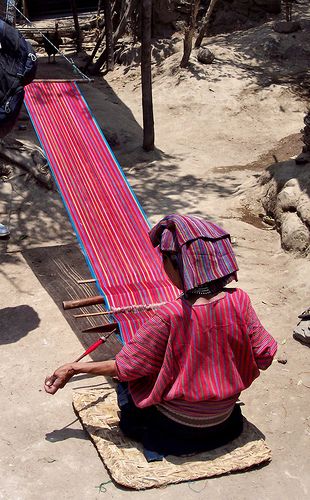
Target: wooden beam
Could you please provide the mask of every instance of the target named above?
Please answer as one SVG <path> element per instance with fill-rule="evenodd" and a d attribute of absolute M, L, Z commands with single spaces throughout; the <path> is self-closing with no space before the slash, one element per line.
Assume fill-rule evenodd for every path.
<path fill-rule="evenodd" d="M 70 309 L 87 306 L 91 305 L 104 304 L 105 302 L 104 297 L 99 295 L 99 296 L 88 297 L 74 300 L 67 301 L 63 301 L 63 307 L 65 310 Z"/>
<path fill-rule="evenodd" d="M 34 79 L 33 81 L 34 83 L 47 82 L 54 82 L 58 83 L 67 82 L 86 83 L 94 82 L 94 79 L 87 79 L 89 80 L 83 79 Z"/>

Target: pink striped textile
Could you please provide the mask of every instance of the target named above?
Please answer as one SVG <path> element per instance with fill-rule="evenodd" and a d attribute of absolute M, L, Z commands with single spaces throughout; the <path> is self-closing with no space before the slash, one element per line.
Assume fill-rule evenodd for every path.
<path fill-rule="evenodd" d="M 124 174 L 109 147 L 106 140 L 78 88 L 74 82 L 35 82 L 26 87 L 25 103 L 38 137 L 47 157 L 49 164 L 92 273 L 96 280 L 99 289 L 106 299 L 107 307 L 121 307 L 137 304 L 148 304 L 173 300 L 179 293 L 165 276 L 158 251 L 153 248 L 148 234 L 149 224 Z M 153 315 L 152 311 L 144 311 L 139 313 L 115 314 L 115 318 L 120 324 L 124 342 L 128 341 L 143 322 Z"/>
<path fill-rule="evenodd" d="M 172 301 L 158 309 L 146 328 L 142 326 L 137 334 L 116 356 L 116 364 L 120 381 L 128 381 L 130 392 L 136 406 L 143 408 L 159 404 L 170 413 L 192 417 L 198 423 L 200 417 L 208 417 L 214 425 L 214 419 L 229 415 L 241 391 L 249 387 L 259 375 L 259 369 L 264 370 L 270 365 L 277 349 L 277 343 L 261 324 L 246 292 L 240 289 L 227 289 L 224 296 L 211 300 L 207 303 L 192 305 L 183 298 Z"/>

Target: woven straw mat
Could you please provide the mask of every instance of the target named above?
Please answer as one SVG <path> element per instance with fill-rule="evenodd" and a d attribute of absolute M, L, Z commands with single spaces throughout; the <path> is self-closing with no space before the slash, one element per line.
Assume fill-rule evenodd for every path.
<path fill-rule="evenodd" d="M 73 400 L 73 406 L 83 425 L 94 443 L 101 458 L 113 479 L 122 486 L 138 490 L 154 487 L 159 487 L 184 481 L 190 481 L 237 471 L 241 471 L 271 460 L 271 451 L 265 443 L 262 434 L 255 426 L 244 419 L 244 430 L 241 436 L 226 446 L 191 456 L 183 457 L 168 456 L 161 462 L 148 463 L 143 454 L 141 446 L 136 442 L 125 437 L 118 426 L 118 409 L 115 388 L 105 385 L 103 389 L 93 389 L 86 392 L 74 391 Z"/>

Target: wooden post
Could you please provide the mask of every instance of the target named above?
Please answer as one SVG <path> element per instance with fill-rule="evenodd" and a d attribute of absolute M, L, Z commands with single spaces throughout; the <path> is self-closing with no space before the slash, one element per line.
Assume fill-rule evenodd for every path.
<path fill-rule="evenodd" d="M 151 51 L 152 14 L 152 0 L 142 0 L 141 4 L 142 6 L 142 28 L 141 51 L 141 72 L 142 94 L 143 122 L 143 148 L 147 151 L 154 150 L 154 119 L 153 112 L 152 89 Z"/>
<path fill-rule="evenodd" d="M 28 0 L 23 0 L 22 3 L 22 11 L 24 15 L 28 18 L 29 18 L 28 4 Z"/>
<path fill-rule="evenodd" d="M 82 43 L 81 34 L 79 23 L 78 16 L 76 1 L 77 0 L 71 0 L 71 4 L 72 12 L 74 23 L 76 35 L 76 44 L 77 52 L 80 52 L 82 47 Z"/>
<path fill-rule="evenodd" d="M 184 50 L 182 59 L 180 65 L 182 67 L 187 67 L 192 49 L 192 42 L 194 35 L 197 15 L 199 10 L 200 0 L 192 0 L 189 21 L 188 25 L 185 32 L 184 43 Z"/>
<path fill-rule="evenodd" d="M 112 11 L 112 5 L 111 0 L 104 0 L 104 13 L 105 23 L 106 45 L 106 65 L 107 71 L 112 71 L 114 68 L 114 53 L 113 34 Z"/>

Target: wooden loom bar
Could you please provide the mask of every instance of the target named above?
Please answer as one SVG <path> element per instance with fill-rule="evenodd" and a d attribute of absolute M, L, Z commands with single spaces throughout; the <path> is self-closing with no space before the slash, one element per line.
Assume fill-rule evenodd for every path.
<path fill-rule="evenodd" d="M 63 307 L 65 310 L 70 309 L 87 306 L 91 305 L 104 304 L 105 302 L 104 298 L 103 297 L 99 295 L 100 296 L 96 296 L 85 298 L 67 301 L 63 301 Z"/>
<path fill-rule="evenodd" d="M 34 79 L 33 82 L 36 83 L 48 82 L 63 83 L 71 82 L 80 83 L 87 83 L 94 82 L 94 79 L 53 79 Z"/>

